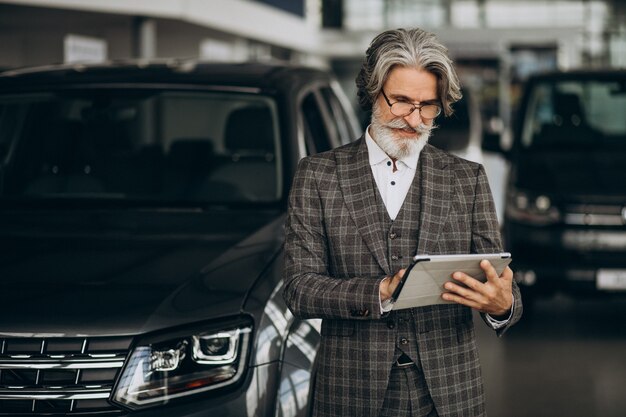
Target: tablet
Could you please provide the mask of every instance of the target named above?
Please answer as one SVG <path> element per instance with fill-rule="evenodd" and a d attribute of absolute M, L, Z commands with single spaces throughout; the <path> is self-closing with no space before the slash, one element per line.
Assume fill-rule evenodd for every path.
<path fill-rule="evenodd" d="M 491 262 L 500 276 L 511 260 L 511 253 L 493 253 L 488 254 L 422 255 L 414 256 L 404 275 L 402 280 L 394 292 L 390 301 L 394 309 L 403 309 L 438 304 L 451 304 L 455 302 L 443 300 L 440 295 L 446 291 L 443 286 L 447 282 L 452 281 L 460 285 L 464 285 L 452 278 L 454 272 L 460 271 L 483 282 L 487 280 L 486 276 L 480 265 L 480 261 L 485 259 Z"/>

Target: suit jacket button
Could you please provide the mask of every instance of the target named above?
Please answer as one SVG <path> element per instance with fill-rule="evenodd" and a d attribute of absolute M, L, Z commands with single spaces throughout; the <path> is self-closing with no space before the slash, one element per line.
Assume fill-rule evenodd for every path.
<path fill-rule="evenodd" d="M 393 240 L 394 239 L 397 237 L 397 234 L 392 232 L 392 233 L 389 234 L 389 238 Z"/>
<path fill-rule="evenodd" d="M 395 260 L 394 261 L 399 259 L 400 258 L 396 255 L 392 255 L 391 258 L 391 260 Z"/>
<path fill-rule="evenodd" d="M 400 340 L 400 344 L 405 345 L 409 344 L 408 343 L 408 339 L 404 338 L 401 338 Z"/>
<path fill-rule="evenodd" d="M 395 323 L 393 321 L 389 321 L 387 322 L 387 326 L 390 330 L 391 329 L 395 328 Z"/>

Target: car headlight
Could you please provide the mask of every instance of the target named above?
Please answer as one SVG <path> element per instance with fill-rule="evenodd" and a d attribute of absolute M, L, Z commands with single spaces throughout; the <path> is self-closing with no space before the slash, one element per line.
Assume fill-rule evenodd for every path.
<path fill-rule="evenodd" d="M 173 399 L 199 393 L 233 384 L 240 380 L 245 370 L 248 355 L 250 335 L 253 329 L 250 322 L 234 324 L 213 330 L 172 334 L 139 341 L 128 359 L 116 386 L 112 400 L 120 405 L 133 409 L 164 404 Z"/>
<path fill-rule="evenodd" d="M 559 222 L 561 216 L 558 208 L 554 206 L 550 198 L 545 195 L 540 195 L 534 196 L 519 190 L 514 190 L 509 192 L 507 196 L 506 215 L 510 218 L 518 221 L 536 225 L 547 225 Z"/>

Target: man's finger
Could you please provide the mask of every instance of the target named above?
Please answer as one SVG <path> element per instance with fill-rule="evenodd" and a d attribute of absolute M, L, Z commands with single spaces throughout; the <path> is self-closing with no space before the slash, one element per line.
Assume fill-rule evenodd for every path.
<path fill-rule="evenodd" d="M 456 280 L 462 283 L 468 287 L 475 291 L 479 291 L 480 292 L 482 288 L 481 288 L 484 284 L 472 277 L 462 272 L 457 271 L 451 276 Z"/>
<path fill-rule="evenodd" d="M 387 280 L 388 280 L 386 288 L 390 295 L 393 293 L 399 284 L 405 272 L 405 269 L 401 269 L 395 274 L 391 277 L 388 277 Z"/>
<path fill-rule="evenodd" d="M 407 269 L 401 269 L 394 275 L 393 280 L 396 281 L 398 284 L 402 278 L 403 277 L 406 270 Z"/>
<path fill-rule="evenodd" d="M 482 294 L 480 292 L 455 284 L 451 282 L 444 283 L 444 288 L 451 293 L 459 295 L 467 299 L 477 301 L 482 298 Z"/>
<path fill-rule="evenodd" d="M 458 295 L 457 295 L 450 293 L 443 293 L 442 298 L 447 301 L 451 301 L 456 303 L 459 304 L 464 305 L 469 307 L 480 311 L 481 305 L 478 303 L 472 300 L 467 299 Z"/>
<path fill-rule="evenodd" d="M 486 260 L 482 260 L 480 263 L 480 267 L 482 268 L 485 273 L 487 280 L 488 281 L 494 283 L 498 283 L 499 277 L 497 272 L 493 266 L 490 262 Z"/>

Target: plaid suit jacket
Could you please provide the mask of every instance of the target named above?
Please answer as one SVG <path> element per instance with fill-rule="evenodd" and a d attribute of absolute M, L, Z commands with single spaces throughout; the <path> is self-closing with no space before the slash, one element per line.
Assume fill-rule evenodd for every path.
<path fill-rule="evenodd" d="M 314 416 L 379 416 L 393 361 L 395 345 L 393 333 L 382 319 L 379 303 L 379 284 L 385 276 L 392 275 L 387 258 L 386 239 L 376 207 L 376 187 L 369 164 L 366 144 L 363 137 L 356 142 L 301 160 L 291 189 L 286 230 L 284 298 L 294 315 L 301 318 L 322 318 L 322 339 L 318 355 L 314 399 Z M 481 253 L 498 252 L 502 249 L 495 209 L 484 169 L 478 164 L 466 161 L 427 145 L 420 155 L 420 192 L 415 194 L 420 200 L 421 207 L 418 237 L 418 254 Z M 439 416 L 484 416 L 484 397 L 471 311 L 462 305 L 451 304 L 414 308 L 415 329 L 424 376 Z M 522 306 L 518 287 L 514 284 L 514 312 L 507 326 L 496 331 L 500 335 L 520 318 Z"/>

